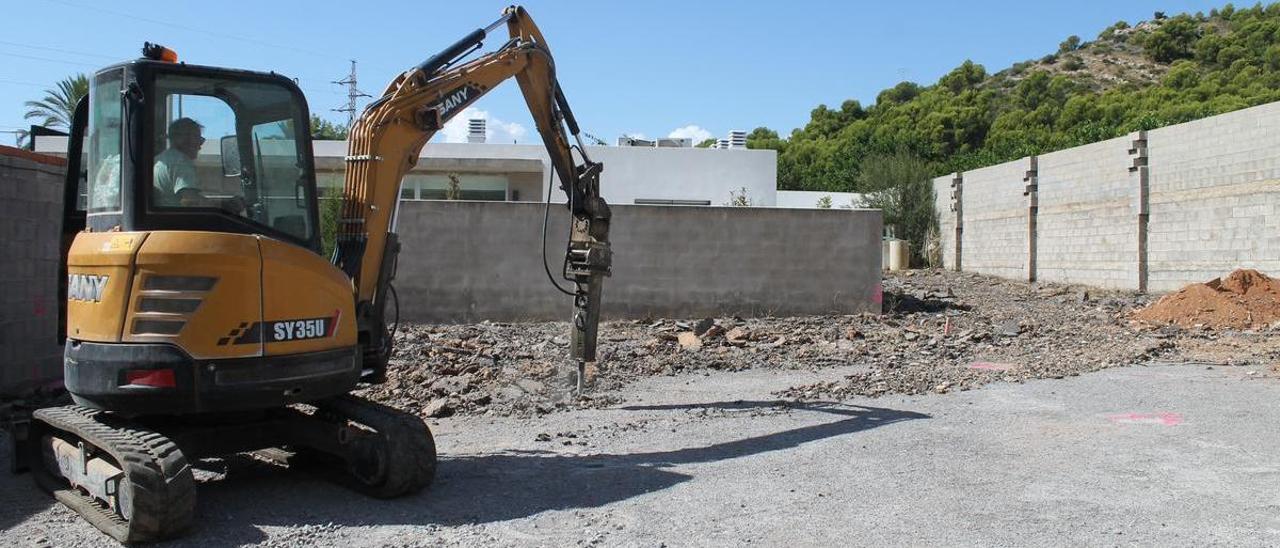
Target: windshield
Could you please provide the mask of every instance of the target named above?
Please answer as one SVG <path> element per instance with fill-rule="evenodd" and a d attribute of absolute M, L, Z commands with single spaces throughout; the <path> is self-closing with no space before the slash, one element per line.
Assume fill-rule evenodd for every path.
<path fill-rule="evenodd" d="M 313 189 L 305 154 L 295 136 L 298 122 L 302 117 L 301 106 L 289 89 L 277 84 L 217 77 L 162 74 L 156 77 L 155 136 L 149 205 L 153 211 L 201 211 L 246 219 L 303 240 L 310 240 L 314 229 L 308 210 Z"/>

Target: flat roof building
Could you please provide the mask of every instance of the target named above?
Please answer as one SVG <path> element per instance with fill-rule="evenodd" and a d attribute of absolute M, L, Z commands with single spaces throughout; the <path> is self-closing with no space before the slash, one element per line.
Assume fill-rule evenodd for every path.
<path fill-rule="evenodd" d="M 656 142 L 647 146 L 589 146 L 585 149 L 592 160 L 604 163 L 600 185 L 603 197 L 613 204 L 689 205 L 728 205 L 736 201 L 764 207 L 815 207 L 820 196 L 777 190 L 777 151 L 770 150 L 696 148 L 689 146 L 658 146 Z M 475 143 L 430 143 L 422 149 L 418 163 L 404 178 L 400 197 L 405 200 L 444 199 L 455 177 L 463 200 L 522 201 L 545 201 L 550 181 L 552 201 L 565 201 L 557 180 L 550 180 L 550 159 L 542 145 Z M 313 140 L 318 183 L 322 193 L 340 191 L 344 180 L 346 141 Z M 204 144 L 197 165 L 210 188 L 216 188 L 221 171 L 218 139 L 211 138 Z M 67 137 L 42 136 L 35 139 L 35 152 L 65 154 Z M 834 207 L 841 207 L 851 200 L 839 193 L 831 193 Z M 483 139 L 483 126 L 469 127 L 477 139 Z"/>

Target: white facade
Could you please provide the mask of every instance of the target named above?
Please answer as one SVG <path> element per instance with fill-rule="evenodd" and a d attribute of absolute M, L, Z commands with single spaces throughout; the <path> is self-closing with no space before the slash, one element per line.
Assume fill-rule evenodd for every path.
<path fill-rule="evenodd" d="M 749 150 L 731 151 L 686 147 L 621 147 L 589 146 L 585 148 L 592 160 L 603 163 L 601 190 L 605 199 L 613 204 L 668 203 L 687 205 L 728 205 L 737 193 L 744 193 L 751 206 L 777 206 L 777 152 L 772 150 Z M 550 171 L 549 156 L 542 145 L 459 143 L 429 143 L 422 149 L 419 162 L 405 178 L 402 196 L 406 199 L 432 199 L 448 184 L 452 174 L 461 180 L 465 199 L 504 199 L 512 201 L 541 201 L 545 199 Z M 346 141 L 313 141 L 318 183 L 325 189 L 341 187 L 347 149 Z M 65 154 L 66 137 L 37 137 L 36 152 Z M 552 200 L 565 201 L 557 181 L 552 181 Z M 205 153 L 217 155 L 217 139 L 210 139 L 205 146 Z"/>
<path fill-rule="evenodd" d="M 610 203 L 623 204 L 672 202 L 688 204 L 726 205 L 742 188 L 753 206 L 776 206 L 777 153 L 771 150 L 745 150 L 732 153 L 713 149 L 662 147 L 621 147 L 587 146 L 587 153 L 593 161 L 603 163 L 601 186 L 603 197 Z M 549 156 L 542 145 L 442 143 L 430 143 L 424 147 L 414 173 L 503 174 L 508 178 L 508 199 L 519 201 L 540 201 L 545 199 L 550 169 Z M 346 143 L 342 141 L 316 141 L 313 146 L 318 165 L 323 171 L 326 158 L 341 159 L 346 153 Z M 552 181 L 552 200 L 564 201 L 558 181 Z"/>

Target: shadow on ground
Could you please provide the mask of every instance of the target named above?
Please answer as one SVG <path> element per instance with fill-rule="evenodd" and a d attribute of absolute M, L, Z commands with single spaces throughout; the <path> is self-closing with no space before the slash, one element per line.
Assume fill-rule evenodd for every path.
<path fill-rule="evenodd" d="M 178 543 L 200 545 L 216 538 L 219 544 L 262 541 L 265 536 L 258 526 L 297 526 L 333 524 L 353 526 L 378 525 L 459 525 L 482 524 L 526 517 L 550 510 L 590 509 L 661 490 L 695 479 L 681 465 L 712 463 L 794 448 L 804 443 L 843 436 L 904 421 L 927 418 L 923 413 L 819 402 L 798 404 L 778 401 L 737 401 L 682 405 L 625 407 L 621 410 L 671 411 L 705 409 L 748 410 L 783 407 L 838 416 L 837 420 L 747 438 L 666 451 L 578 456 L 542 451 L 522 451 L 458 456 L 442 455 L 435 484 L 426 492 L 397 500 L 374 500 L 355 495 L 322 479 L 261 464 L 228 461 L 225 478 L 200 485 L 197 527 Z"/>
<path fill-rule="evenodd" d="M 971 306 L 955 302 L 953 298 L 936 295 L 927 295 L 923 298 L 907 293 L 891 291 L 883 291 L 882 309 L 883 313 L 897 313 L 901 314 L 920 313 L 939 313 L 951 310 L 970 311 Z"/>
<path fill-rule="evenodd" d="M 6 531 L 34 515 L 44 511 L 56 503 L 53 498 L 37 488 L 30 474 L 11 474 L 11 462 L 13 450 L 11 446 L 12 440 L 5 431 L 0 431 L 0 532 Z"/>

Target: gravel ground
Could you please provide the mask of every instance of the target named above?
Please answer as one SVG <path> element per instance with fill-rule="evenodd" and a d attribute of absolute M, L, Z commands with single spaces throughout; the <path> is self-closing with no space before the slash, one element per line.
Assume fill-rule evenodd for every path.
<path fill-rule="evenodd" d="M 581 409 L 532 417 L 451 417 L 434 422 L 442 457 L 437 483 L 426 493 L 390 501 L 366 500 L 317 478 L 245 460 L 203 462 L 198 526 L 173 546 L 242 545 L 281 546 L 557 546 L 926 545 L 1059 546 L 1063 545 L 1264 546 L 1280 544 L 1280 466 L 1272 456 L 1280 442 L 1280 381 L 1259 368 L 1181 365 L 1118 368 L 1070 379 L 991 384 L 983 389 L 945 395 L 854 397 L 845 401 L 787 402 L 770 396 L 780 384 L 807 383 L 845 371 L 761 370 L 654 377 L 631 384 L 618 396 L 624 403 L 607 409 Z M 18 546 L 109 546 L 107 539 L 33 487 L 28 477 L 0 476 L 0 539 Z"/>
<path fill-rule="evenodd" d="M 1143 326 L 1126 318 L 1147 296 L 1012 282 L 938 271 L 886 278 L 885 313 L 829 317 L 626 321 L 602 327 L 602 359 L 587 397 L 573 397 L 564 370 L 568 326 L 556 323 L 405 327 L 389 384 L 366 390 L 367 395 L 422 414 L 436 432 L 442 460 L 437 483 L 428 493 L 393 501 L 366 500 L 316 478 L 243 457 L 201 462 L 199 524 L 178 546 L 218 544 L 388 546 L 593 545 L 894 544 L 1058 545 L 1063 544 L 1263 545 L 1280 543 L 1280 467 L 1267 460 L 1280 438 L 1273 424 L 1280 419 L 1280 340 L 1270 330 L 1242 332 Z M 0 540 L 31 546 L 109 546 L 105 537 L 33 487 L 28 477 L 0 475 Z M 1127 367 L 1060 381 L 1086 372 L 1167 360 L 1200 362 L 1179 367 Z M 0 435 L 0 466 L 7 467 L 7 439 Z"/>

